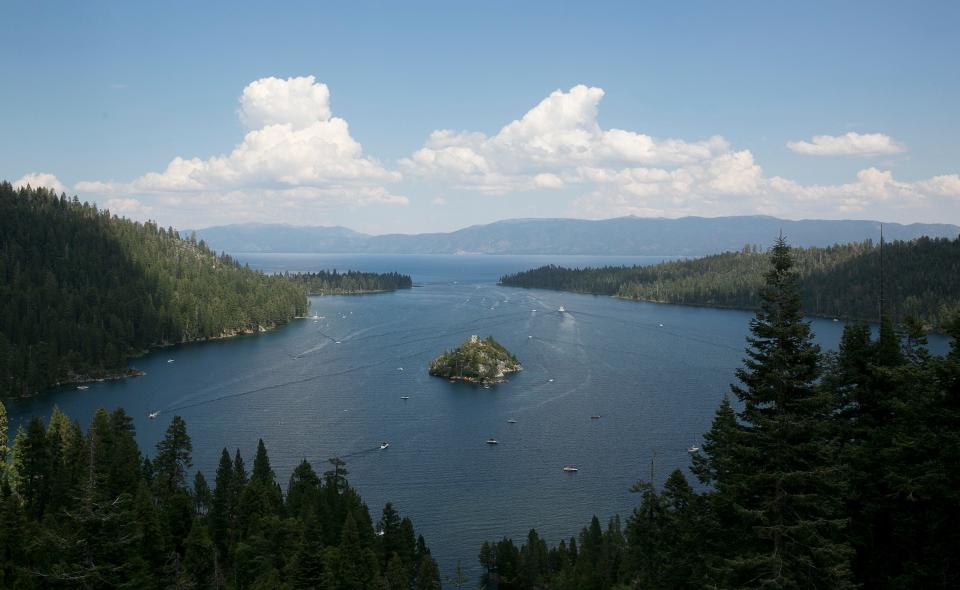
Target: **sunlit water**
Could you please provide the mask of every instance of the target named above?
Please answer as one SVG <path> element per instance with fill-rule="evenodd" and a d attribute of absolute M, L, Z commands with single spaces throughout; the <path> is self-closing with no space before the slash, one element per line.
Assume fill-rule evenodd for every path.
<path fill-rule="evenodd" d="M 617 512 L 625 518 L 638 502 L 628 489 L 637 479 L 649 477 L 652 456 L 656 481 L 689 463 L 688 447 L 699 442 L 739 365 L 751 316 L 748 312 L 628 302 L 605 297 L 498 287 L 499 275 L 549 263 L 579 266 L 657 262 L 660 258 L 508 256 L 385 256 L 239 255 L 240 259 L 269 272 L 332 268 L 411 273 L 417 287 L 391 294 L 314 298 L 311 310 L 325 319 L 307 319 L 266 334 L 166 349 L 136 360 L 132 365 L 147 372 L 143 377 L 50 393 L 25 401 L 8 401 L 12 432 L 33 414 L 48 418 L 54 403 L 86 426 L 97 407 L 123 407 L 135 417 L 140 448 L 152 451 L 174 413 L 185 417 L 194 445 L 194 463 L 211 481 L 222 447 L 239 447 L 250 465 L 258 436 L 265 440 L 275 472 L 283 484 L 303 457 L 321 473 L 329 456 L 346 457 L 351 481 L 371 507 L 375 521 L 385 501 L 392 501 L 426 538 L 447 576 L 459 561 L 476 578 L 481 543 L 507 535 L 519 540 L 534 526 L 552 543 L 576 534 L 594 513 L 605 520 Z M 472 334 L 493 335 L 520 359 L 525 369 L 505 383 L 486 389 L 429 377 L 426 364 L 442 350 L 454 347 Z M 828 349 L 837 346 L 842 323 L 812 320 L 818 341 Z M 946 339 L 933 337 L 930 348 L 943 353 Z M 565 463 L 578 466 L 578 473 L 563 473 Z M 155 421 L 146 414 L 161 410 Z"/>

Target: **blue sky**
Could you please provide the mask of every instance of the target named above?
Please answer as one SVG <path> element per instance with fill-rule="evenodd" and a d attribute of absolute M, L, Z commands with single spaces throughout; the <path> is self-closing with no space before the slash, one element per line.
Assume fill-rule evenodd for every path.
<path fill-rule="evenodd" d="M 576 217 L 717 215 L 759 213 L 788 217 L 853 218 L 960 223 L 960 36 L 956 33 L 960 4 L 953 2 L 679 2 L 673 3 L 453 2 L 229 3 L 7 2 L 0 6 L 4 34 L 0 39 L 0 178 L 53 185 L 129 216 L 184 227 L 253 221 L 344 226 L 372 232 L 444 230 L 511 217 Z"/>

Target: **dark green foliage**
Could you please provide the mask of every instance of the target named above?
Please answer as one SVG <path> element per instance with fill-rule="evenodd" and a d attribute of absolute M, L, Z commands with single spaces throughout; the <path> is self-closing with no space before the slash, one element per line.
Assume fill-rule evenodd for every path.
<path fill-rule="evenodd" d="M 736 400 L 722 399 L 711 428 L 692 461 L 692 471 L 707 489 L 697 494 L 679 470 L 671 474 L 659 492 L 651 482 L 638 482 L 639 503 L 622 533 L 616 520 L 603 531 L 597 518 L 574 539 L 549 549 L 544 563 L 543 542 L 533 530 L 519 549 L 510 539 L 482 545 L 479 556 L 485 580 L 506 589 L 721 588 L 954 588 L 960 586 L 960 490 L 960 319 L 942 326 L 954 340 L 950 354 L 940 359 L 927 351 L 919 322 L 907 320 L 899 334 L 885 315 L 876 340 L 865 323 L 847 325 L 838 353 L 822 354 L 812 342 L 809 326 L 802 320 L 798 281 L 790 251 L 781 240 L 772 251 L 744 364 L 733 390 Z"/>
<path fill-rule="evenodd" d="M 249 479 L 239 452 L 233 456 L 224 448 L 211 491 L 203 474 L 195 471 L 188 490 L 192 445 L 183 419 L 174 416 L 152 462 L 141 456 L 135 442 L 132 423 L 123 411 L 97 411 L 86 434 L 57 409 L 46 426 L 37 418 L 16 436 L 11 461 L 0 474 L 0 588 L 113 588 L 157 590 L 170 588 L 277 589 L 392 589 L 439 588 L 439 572 L 421 536 L 418 542 L 412 524 L 387 504 L 380 527 L 390 532 L 378 537 L 366 505 L 347 481 L 344 461 L 331 459 L 332 469 L 322 481 L 304 460 L 291 477 L 286 500 L 277 486 L 265 445 L 260 440 Z M 380 560 L 384 554 L 391 555 L 383 566 Z M 0 419 L 6 414 L 0 402 Z"/>
<path fill-rule="evenodd" d="M 471 335 L 471 338 L 452 351 L 445 351 L 430 363 L 429 374 L 450 379 L 481 383 L 495 383 L 503 381 L 505 374 L 522 370 L 522 366 L 516 357 L 490 336 L 483 340 Z"/>
<path fill-rule="evenodd" d="M 394 272 L 386 273 L 378 273 L 354 271 L 348 271 L 343 273 L 333 270 L 310 273 L 284 273 L 284 277 L 291 282 L 303 288 L 311 295 L 346 295 L 384 292 L 412 288 L 412 280 L 410 276 Z"/>
<path fill-rule="evenodd" d="M 306 311 L 307 301 L 301 286 L 245 268 L 226 255 L 218 255 L 193 239 L 181 239 L 174 230 L 119 218 L 92 205 L 43 189 L 14 189 L 8 182 L 0 182 L 0 321 L 0 395 L 27 395 L 56 384 L 122 374 L 129 359 L 152 347 L 256 331 L 283 324 Z"/>
<path fill-rule="evenodd" d="M 570 269 L 551 265 L 502 277 L 501 284 L 519 287 L 540 288 L 609 295 L 655 302 L 755 309 L 763 303 L 760 294 L 772 254 L 759 252 L 755 247 L 746 247 L 741 251 L 647 266 Z M 939 329 L 960 311 L 960 240 L 920 238 L 912 241 L 896 241 L 884 245 L 884 271 L 890 279 L 885 284 L 885 298 L 893 304 L 888 314 L 897 318 L 915 317 L 929 328 Z M 878 245 L 869 241 L 823 248 L 792 249 L 800 284 L 804 313 L 829 317 L 875 320 L 878 316 L 880 258 Z"/>

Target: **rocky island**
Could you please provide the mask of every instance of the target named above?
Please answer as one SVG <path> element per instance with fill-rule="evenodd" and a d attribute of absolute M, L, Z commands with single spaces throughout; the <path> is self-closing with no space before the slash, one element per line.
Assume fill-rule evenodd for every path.
<path fill-rule="evenodd" d="M 429 375 L 447 378 L 451 380 L 483 384 L 504 383 L 506 374 L 521 371 L 522 367 L 518 359 L 490 336 L 484 340 L 474 335 L 453 351 L 446 351 L 430 363 Z"/>

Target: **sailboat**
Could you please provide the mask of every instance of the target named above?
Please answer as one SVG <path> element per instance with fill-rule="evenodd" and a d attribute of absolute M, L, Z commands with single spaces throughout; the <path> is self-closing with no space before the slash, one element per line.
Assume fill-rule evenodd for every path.
<path fill-rule="evenodd" d="M 148 413 L 148 418 L 152 420 L 152 419 L 156 419 L 160 413 L 160 411 L 158 410 Z"/>
<path fill-rule="evenodd" d="M 382 442 L 379 447 L 380 450 L 384 450 L 388 448 L 389 447 L 389 443 L 387 442 Z"/>

